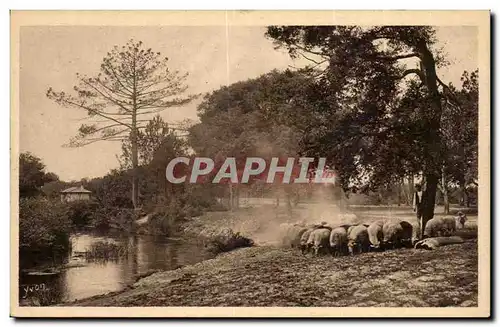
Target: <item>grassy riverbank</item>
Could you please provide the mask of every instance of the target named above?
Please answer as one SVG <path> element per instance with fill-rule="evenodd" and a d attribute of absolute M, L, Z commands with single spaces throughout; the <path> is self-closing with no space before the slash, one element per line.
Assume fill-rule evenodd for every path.
<path fill-rule="evenodd" d="M 257 246 L 239 249 L 220 254 L 216 258 L 170 271 L 156 273 L 142 279 L 129 288 L 119 293 L 103 295 L 71 303 L 75 306 L 415 306 L 419 307 L 434 306 L 477 306 L 477 242 L 475 238 L 467 239 L 465 243 L 446 246 L 432 251 L 408 249 L 401 249 L 377 253 L 370 253 L 349 257 L 333 258 L 329 256 L 317 257 L 303 256 L 291 249 L 280 248 L 272 237 L 276 232 L 275 225 L 286 218 L 278 211 L 273 213 L 274 219 L 265 214 L 269 209 L 248 208 L 235 213 L 211 213 L 190 221 L 184 226 L 185 230 L 193 232 L 205 229 L 232 228 L 256 240 Z M 388 211 L 376 210 L 356 210 L 357 220 L 374 220 L 380 215 L 389 215 Z M 398 216 L 411 216 L 411 210 L 401 208 Z M 475 218 L 471 217 L 469 227 L 473 229 Z"/>
<path fill-rule="evenodd" d="M 74 303 L 79 306 L 419 306 L 477 306 L 477 243 L 472 239 L 463 244 L 451 245 L 431 251 L 406 249 L 339 258 L 325 257 L 314 258 L 301 256 L 294 251 L 267 246 L 240 249 L 220 255 L 216 258 L 172 271 L 157 273 L 142 279 L 131 288 L 121 293 L 100 296 Z"/>

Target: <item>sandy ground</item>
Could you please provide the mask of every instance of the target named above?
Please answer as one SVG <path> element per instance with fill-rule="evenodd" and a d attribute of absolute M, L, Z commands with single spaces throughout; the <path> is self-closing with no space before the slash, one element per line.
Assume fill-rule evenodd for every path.
<path fill-rule="evenodd" d="M 267 208 L 247 208 L 234 213 L 211 213 L 193 220 L 186 225 L 186 230 L 194 231 L 207 226 L 214 228 L 230 227 L 255 239 L 257 247 L 238 249 L 199 263 L 172 271 L 160 272 L 140 280 L 128 289 L 118 293 L 103 295 L 71 303 L 78 306 L 339 306 L 407 306 L 414 307 L 477 306 L 478 274 L 477 239 L 469 238 L 462 244 L 448 245 L 431 251 L 410 249 L 399 249 L 361 254 L 352 257 L 304 256 L 292 249 L 279 247 L 275 237 L 279 223 L 288 220 L 282 212 L 272 212 Z M 359 208 L 343 217 L 360 221 L 370 221 L 389 216 L 410 220 L 414 216 L 408 208 L 385 209 L 369 208 Z M 298 207 L 295 218 L 304 219 L 311 215 L 312 208 L 301 213 Z M 469 216 L 468 230 L 473 231 L 477 217 Z"/>

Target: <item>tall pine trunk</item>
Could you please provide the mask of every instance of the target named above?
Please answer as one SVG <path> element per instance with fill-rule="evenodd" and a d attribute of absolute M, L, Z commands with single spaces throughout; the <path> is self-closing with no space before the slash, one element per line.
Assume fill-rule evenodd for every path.
<path fill-rule="evenodd" d="M 132 105 L 131 126 L 131 137 L 132 171 L 132 202 L 135 209 L 137 209 L 139 204 L 138 203 L 139 192 L 138 179 L 138 145 L 137 112 L 137 86 L 136 65 L 136 61 L 134 56 L 133 67 L 133 73 L 132 80 L 133 78 L 132 95 Z"/>
<path fill-rule="evenodd" d="M 138 149 L 136 119 L 136 115 L 133 115 L 132 118 L 131 144 L 132 166 L 132 201 L 134 208 L 138 208 L 138 195 L 139 189 L 137 172 L 138 174 Z"/>

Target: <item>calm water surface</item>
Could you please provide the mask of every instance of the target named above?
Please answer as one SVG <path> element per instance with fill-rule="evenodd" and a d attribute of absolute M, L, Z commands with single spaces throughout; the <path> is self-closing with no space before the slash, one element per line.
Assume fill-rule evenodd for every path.
<path fill-rule="evenodd" d="M 128 285 L 135 282 L 137 277 L 155 270 L 172 270 L 185 265 L 194 264 L 210 257 L 201 245 L 176 239 L 170 239 L 163 236 L 135 235 L 127 235 L 116 232 L 101 233 L 97 232 L 86 232 L 73 234 L 71 238 L 72 248 L 71 252 L 66 259 L 67 263 L 64 268 L 56 267 L 56 272 L 42 269 L 20 273 L 19 297 L 21 305 L 49 305 L 93 296 L 121 290 Z M 87 261 L 81 254 L 89 249 L 92 244 L 99 241 L 110 242 L 127 247 L 128 254 L 117 260 L 112 260 L 95 262 Z"/>

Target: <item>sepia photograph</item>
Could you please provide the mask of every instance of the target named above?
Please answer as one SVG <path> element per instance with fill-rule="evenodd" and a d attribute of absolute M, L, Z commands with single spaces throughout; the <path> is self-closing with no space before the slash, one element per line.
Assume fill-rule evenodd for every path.
<path fill-rule="evenodd" d="M 490 317 L 490 11 L 135 11 L 11 11 L 11 315 L 17 317 Z"/>

